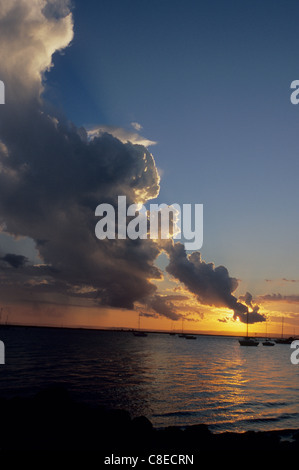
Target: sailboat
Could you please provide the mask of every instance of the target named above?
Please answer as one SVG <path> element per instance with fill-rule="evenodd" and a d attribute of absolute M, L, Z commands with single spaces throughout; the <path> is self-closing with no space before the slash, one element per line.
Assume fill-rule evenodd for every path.
<path fill-rule="evenodd" d="M 147 333 L 143 331 L 140 330 L 140 315 L 139 313 L 138 324 L 138 330 L 133 330 L 133 335 L 135 336 L 142 337 L 146 337 L 147 335 Z"/>
<path fill-rule="evenodd" d="M 294 339 L 293 337 L 285 338 L 284 339 L 283 333 L 284 317 L 282 317 L 282 329 L 281 338 L 278 338 L 274 341 L 278 344 L 291 344 Z"/>
<path fill-rule="evenodd" d="M 254 338 L 250 338 L 248 335 L 248 309 L 247 311 L 247 328 L 246 337 L 242 338 L 244 339 L 239 340 L 240 345 L 243 346 L 258 346 L 259 342 Z"/>
<path fill-rule="evenodd" d="M 197 339 L 197 337 L 193 335 L 184 333 L 183 323 L 184 321 L 182 318 L 182 333 L 178 335 L 180 338 L 184 338 L 189 340 L 190 339 L 195 340 L 193 339 Z"/>
<path fill-rule="evenodd" d="M 183 324 L 184 320 L 182 318 L 182 333 L 180 334 L 179 335 L 180 338 L 185 338 L 186 336 L 186 334 L 184 334 L 183 330 L 184 332 Z"/>
<path fill-rule="evenodd" d="M 176 331 L 175 333 L 173 326 L 173 322 L 172 324 L 172 328 L 170 332 L 169 331 L 169 335 L 174 335 L 172 336 L 176 335 Z"/>
<path fill-rule="evenodd" d="M 5 329 L 9 328 L 10 324 L 9 326 L 8 319 L 8 314 L 7 312 L 6 319 L 6 320 L 1 321 L 1 320 L 3 316 L 4 309 L 2 306 L 0 309 L 0 328 L 2 329 L 6 328 Z"/>
<path fill-rule="evenodd" d="M 267 339 L 261 343 L 265 346 L 274 346 L 275 344 L 275 343 L 271 341 L 268 339 Z"/>
<path fill-rule="evenodd" d="M 276 344 L 268 339 L 267 330 L 267 322 L 266 324 L 266 337 L 265 341 L 262 342 L 263 346 L 273 346 Z"/>
<path fill-rule="evenodd" d="M 189 339 L 187 340 L 192 339 L 193 339 L 193 340 L 198 338 L 194 335 L 186 334 L 185 337 L 185 339 Z"/>

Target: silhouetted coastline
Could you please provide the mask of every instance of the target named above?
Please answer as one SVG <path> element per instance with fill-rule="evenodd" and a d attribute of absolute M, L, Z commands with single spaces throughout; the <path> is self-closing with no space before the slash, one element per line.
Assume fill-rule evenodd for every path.
<path fill-rule="evenodd" d="M 54 387 L 43 390 L 30 398 L 15 397 L 8 399 L 0 399 L 1 429 L 0 433 L 1 451 L 14 450 L 41 450 L 88 451 L 92 450 L 107 454 L 112 453 L 139 455 L 155 452 L 165 454 L 188 452 L 194 454 L 205 451 L 226 450 L 283 450 L 294 451 L 299 450 L 299 430 L 248 431 L 243 433 L 225 432 L 219 434 L 210 432 L 208 426 L 203 424 L 194 425 L 183 428 L 173 426 L 162 429 L 155 429 L 147 418 L 143 416 L 132 419 L 127 411 L 121 410 L 108 410 L 102 407 L 96 407 L 74 401 L 68 391 L 62 387 Z"/>

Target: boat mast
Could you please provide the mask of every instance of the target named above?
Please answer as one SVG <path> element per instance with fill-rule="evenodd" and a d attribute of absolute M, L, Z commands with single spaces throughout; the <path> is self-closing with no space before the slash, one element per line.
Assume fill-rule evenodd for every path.
<path fill-rule="evenodd" d="M 246 336 L 248 339 L 248 308 L 247 311 L 247 332 Z"/>

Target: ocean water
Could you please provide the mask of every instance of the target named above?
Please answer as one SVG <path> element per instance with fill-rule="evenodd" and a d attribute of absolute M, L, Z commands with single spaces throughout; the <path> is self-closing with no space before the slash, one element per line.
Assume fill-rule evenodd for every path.
<path fill-rule="evenodd" d="M 75 399 L 96 405 L 129 410 L 132 417 L 143 415 L 149 418 L 155 427 L 159 428 L 172 425 L 184 426 L 202 423 L 208 424 L 212 432 L 286 429 L 299 428 L 299 365 L 293 365 L 290 360 L 292 350 L 289 345 L 276 345 L 272 347 L 265 347 L 260 343 L 258 347 L 241 347 L 236 337 L 199 336 L 193 341 L 166 334 L 149 333 L 147 337 L 135 337 L 129 332 L 20 327 L 0 329 L 0 338 L 5 344 L 5 365 L 0 365 L 0 397 L 28 396 L 54 384 L 64 385 Z"/>

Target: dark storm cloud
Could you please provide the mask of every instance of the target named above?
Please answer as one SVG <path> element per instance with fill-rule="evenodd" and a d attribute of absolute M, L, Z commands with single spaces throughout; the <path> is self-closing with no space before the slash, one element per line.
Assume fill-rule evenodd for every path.
<path fill-rule="evenodd" d="M 97 240 L 94 232 L 95 222 L 94 209 L 101 202 L 114 202 L 118 194 L 126 195 L 129 202 L 133 202 L 139 193 L 148 198 L 157 190 L 158 184 L 153 158 L 145 148 L 128 144 L 123 144 L 111 136 L 106 135 L 89 143 L 83 143 L 73 130 L 53 128 L 53 124 L 48 118 L 32 114 L 30 120 L 38 134 L 37 139 L 29 126 L 23 140 L 21 135 L 16 139 L 4 131 L 0 134 L 9 152 L 9 157 L 2 158 L 2 166 L 3 170 L 0 174 L 0 209 L 1 221 L 5 226 L 8 233 L 30 237 L 34 240 L 48 239 L 46 243 L 36 242 L 41 259 L 55 271 L 56 278 L 68 285 L 90 285 L 98 289 L 97 301 L 104 305 L 132 308 L 135 300 L 153 293 L 155 289 L 148 279 L 161 277 L 159 271 L 152 263 L 160 252 L 155 244 L 149 241 L 111 240 Z M 145 165 L 149 169 L 144 172 Z M 14 126 L 13 121 L 9 130 Z"/>
<path fill-rule="evenodd" d="M 265 316 L 259 313 L 259 305 L 254 303 L 252 295 L 248 292 L 243 296 L 240 296 L 239 299 L 240 300 L 244 301 L 247 306 L 251 308 L 248 315 L 248 319 L 248 323 L 252 323 L 261 322 L 266 320 Z M 247 314 L 242 314 L 238 315 L 240 320 L 246 323 L 247 319 Z"/>
<path fill-rule="evenodd" d="M 20 266 L 24 266 L 28 260 L 25 256 L 21 255 L 11 254 L 7 254 L 0 259 L 4 261 L 7 263 L 11 266 L 15 268 L 19 268 Z"/>
<path fill-rule="evenodd" d="M 169 258 L 169 264 L 166 269 L 173 276 L 185 284 L 188 289 L 197 296 L 199 301 L 205 304 L 219 306 L 227 306 L 236 305 L 236 298 L 232 297 L 232 292 L 237 288 L 237 280 L 229 277 L 227 269 L 222 266 L 216 268 L 212 263 L 205 263 L 201 258 L 200 252 L 193 252 L 188 257 L 184 246 L 180 243 L 175 244 L 169 244 L 168 250 Z M 247 306 L 243 306 L 245 310 Z"/>
<path fill-rule="evenodd" d="M 247 293 L 243 296 L 240 296 L 240 300 L 244 300 L 244 301 L 246 305 L 251 307 L 252 308 L 253 308 L 253 304 L 252 303 L 253 299 L 252 295 L 248 292 L 245 292 Z"/>
<path fill-rule="evenodd" d="M 185 301 L 188 300 L 188 297 L 183 295 L 163 295 L 155 294 L 147 300 L 147 306 L 152 309 L 159 314 L 168 318 L 175 321 L 183 317 L 178 311 L 179 309 L 177 302 Z"/>
<path fill-rule="evenodd" d="M 159 318 L 159 314 L 155 313 L 141 312 L 140 315 L 141 317 L 150 318 Z"/>
<path fill-rule="evenodd" d="M 265 315 L 262 314 L 258 312 L 257 308 L 256 310 L 250 311 L 248 311 L 248 318 L 247 315 L 247 311 L 246 313 L 238 311 L 236 312 L 235 310 L 234 315 L 234 319 L 239 318 L 240 321 L 244 323 L 248 322 L 250 324 L 267 321 Z"/>
<path fill-rule="evenodd" d="M 193 252 L 188 256 L 184 247 L 181 243 L 174 243 L 170 242 L 164 246 L 169 256 L 169 264 L 166 269 L 168 273 L 172 275 L 186 286 L 190 292 L 196 295 L 199 301 L 203 304 L 219 307 L 226 307 L 234 311 L 234 319 L 238 318 L 243 322 L 247 321 L 248 306 L 244 303 L 239 302 L 233 293 L 239 285 L 237 279 L 230 277 L 227 269 L 223 266 L 215 267 L 213 263 L 207 263 L 201 259 L 201 252 Z M 256 311 L 248 313 L 249 322 L 265 321 L 265 317 Z M 252 298 L 248 292 L 246 296 L 246 301 L 250 303 Z"/>

